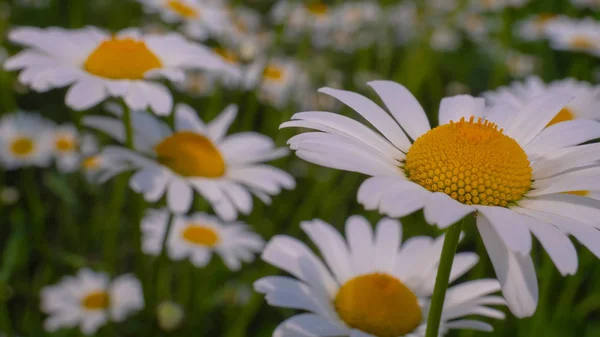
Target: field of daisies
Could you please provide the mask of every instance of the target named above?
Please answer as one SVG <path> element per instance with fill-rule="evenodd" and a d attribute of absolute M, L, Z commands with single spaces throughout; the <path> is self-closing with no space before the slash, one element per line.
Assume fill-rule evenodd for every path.
<path fill-rule="evenodd" d="M 600 2 L 596 0 L 89 0 L 0 0 L 0 337 L 81 336 L 120 337 L 182 336 L 257 337 L 599 337 L 600 333 L 600 82 Z"/>

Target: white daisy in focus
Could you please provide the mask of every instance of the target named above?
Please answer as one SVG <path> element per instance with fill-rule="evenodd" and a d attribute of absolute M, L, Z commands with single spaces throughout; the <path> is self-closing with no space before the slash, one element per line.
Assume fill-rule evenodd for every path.
<path fill-rule="evenodd" d="M 519 317 L 531 316 L 537 307 L 538 291 L 535 270 L 530 254 L 532 243 L 531 234 L 535 234 L 562 275 L 575 274 L 578 264 L 577 253 L 567 235 L 571 234 L 600 257 L 600 232 L 597 220 L 600 216 L 600 202 L 591 198 L 563 193 L 582 190 L 600 191 L 600 171 L 596 163 L 600 160 L 600 143 L 577 145 L 600 137 L 600 123 L 592 120 L 568 121 L 545 127 L 572 100 L 571 96 L 555 93 L 536 97 L 519 108 L 505 102 L 486 110 L 484 99 L 465 95 L 445 98 L 440 103 L 439 126 L 432 129 L 423 109 L 414 96 L 402 85 L 389 81 L 369 82 L 390 112 L 363 96 L 354 92 L 325 88 L 320 91 L 336 98 L 356 111 L 379 132 L 349 117 L 327 112 L 299 112 L 280 127 L 298 127 L 316 130 L 294 136 L 287 142 L 300 158 L 327 167 L 362 173 L 371 176 L 359 187 L 358 200 L 367 210 L 375 210 L 392 217 L 402 217 L 423 208 L 426 221 L 444 229 L 472 213 L 477 212 L 477 225 L 512 312 Z"/>
<path fill-rule="evenodd" d="M 262 238 L 257 234 L 249 230 L 248 226 L 240 222 L 224 223 L 217 218 L 204 213 L 195 213 L 188 216 L 175 215 L 174 214 L 166 243 L 167 255 L 174 260 L 189 259 L 193 265 L 200 268 L 206 266 L 210 261 L 214 253 L 220 256 L 227 267 L 233 271 L 239 270 L 243 262 L 249 263 L 254 261 L 254 254 L 261 252 L 264 244 Z M 159 210 L 149 209 L 142 221 L 142 248 L 145 254 L 156 256 L 160 255 L 168 226 L 170 215 L 169 210 Z"/>
<path fill-rule="evenodd" d="M 71 86 L 66 95 L 66 104 L 76 110 L 86 110 L 111 97 L 121 97 L 132 110 L 151 108 L 157 115 L 169 115 L 172 109 L 172 96 L 168 89 L 156 80 L 164 78 L 176 82 L 182 81 L 185 77 L 184 71 L 190 69 L 200 69 L 212 71 L 224 71 L 237 74 L 237 70 L 224 62 L 208 48 L 188 41 L 181 36 L 173 33 L 165 35 L 143 35 L 135 29 L 128 29 L 113 35 L 94 27 L 71 30 L 53 27 L 44 29 L 29 27 L 13 29 L 9 35 L 9 39 L 28 48 L 7 60 L 3 67 L 7 70 L 22 70 L 19 76 L 19 81 L 37 91 L 41 92 L 60 87 Z"/>
<path fill-rule="evenodd" d="M 565 17 L 559 17 L 548 24 L 546 28 L 548 38 L 553 49 L 583 52 L 596 56 L 600 56 L 600 23 L 592 18 L 578 19 L 576 20 Z"/>
<path fill-rule="evenodd" d="M 558 18 L 558 15 L 551 13 L 541 13 L 526 18 L 522 20 L 515 23 L 515 28 L 516 34 L 526 41 L 535 41 L 545 39 L 547 34 L 546 29 L 549 23 L 553 22 L 554 20 Z"/>
<path fill-rule="evenodd" d="M 290 175 L 281 170 L 262 163 L 288 155 L 286 148 L 276 148 L 274 142 L 266 136 L 253 132 L 244 132 L 226 136 L 226 132 L 237 114 L 237 108 L 234 104 L 229 106 L 217 117 L 207 125 L 199 118 L 197 112 L 187 105 L 180 104 L 175 107 L 175 128 L 174 132 L 165 123 L 148 113 L 139 111 L 132 111 L 132 124 L 135 151 L 123 147 L 109 146 L 102 151 L 103 156 L 122 171 L 123 167 L 137 172 L 131 177 L 130 187 L 137 192 L 143 194 L 146 201 L 155 203 L 165 194 L 170 211 L 177 213 L 185 213 L 190 209 L 195 190 L 211 204 L 217 215 L 228 221 L 237 219 L 238 212 L 249 215 L 253 207 L 252 193 L 265 203 L 271 203 L 270 196 L 279 194 L 282 188 L 291 189 L 295 188 L 295 181 Z M 98 116 L 88 116 L 83 119 L 83 125 L 102 131 L 121 143 L 125 142 L 125 130 L 117 112 L 117 118 Z M 115 170 L 107 167 L 109 178 L 115 174 Z"/>
<path fill-rule="evenodd" d="M 490 105 L 505 103 L 520 107 L 524 106 L 536 97 L 541 95 L 562 94 L 569 95 L 574 97 L 548 124 L 548 126 L 561 122 L 579 119 L 591 119 L 600 120 L 600 112 L 597 107 L 600 103 L 600 86 L 577 80 L 570 78 L 554 81 L 546 84 L 537 76 L 531 76 L 520 82 L 515 81 L 509 86 L 499 88 L 493 91 L 485 92 L 483 95 Z"/>
<path fill-rule="evenodd" d="M 204 40 L 211 36 L 218 36 L 224 32 L 231 24 L 228 14 L 225 8 L 218 5 L 195 0 L 137 0 L 144 6 L 144 10 L 148 13 L 158 13 L 165 22 L 171 24 L 181 24 L 181 31 L 191 38 L 199 40 Z"/>
<path fill-rule="evenodd" d="M 98 273 L 88 269 L 80 269 L 76 276 L 66 276 L 58 284 L 44 287 L 40 293 L 41 300 L 40 307 L 48 316 L 44 323 L 44 329 L 49 332 L 54 332 L 62 328 L 74 328 L 78 326 L 83 333 L 87 335 L 93 334 L 109 321 L 118 322 L 124 321 L 129 315 L 144 308 L 144 302 L 141 283 L 132 275 L 122 275 L 111 281 L 106 274 Z"/>
<path fill-rule="evenodd" d="M 291 237 L 280 235 L 274 237 L 267 245 L 262 255 L 264 261 L 287 272 L 293 276 L 267 276 L 255 282 L 254 287 L 257 292 L 265 294 L 267 303 L 273 306 L 308 311 L 291 317 L 277 327 L 272 336 L 346 336 L 359 337 L 390 336 L 425 337 L 430 299 L 433 292 L 444 236 L 434 239 L 423 236 L 414 237 L 401 244 L 402 228 L 397 220 L 381 219 L 373 233 L 371 225 L 363 217 L 355 216 L 348 219 L 345 226 L 346 240 L 332 226 L 321 220 L 306 221 L 300 225 L 319 250 L 325 264 L 303 243 Z M 492 279 L 483 279 L 464 283 L 448 288 L 442 312 L 440 336 L 453 329 L 468 329 L 492 331 L 492 326 L 484 322 L 463 318 L 474 315 L 503 319 L 504 313 L 488 306 L 505 304 L 503 297 L 490 295 L 500 290 L 499 281 Z M 450 278 L 451 283 L 470 270 L 479 261 L 475 253 L 459 253 L 455 256 Z"/>
<path fill-rule="evenodd" d="M 9 170 L 17 169 L 23 167 L 33 166 L 46 167 L 50 165 L 52 154 L 51 136 L 52 132 L 52 124 L 48 121 L 36 114 L 21 112 L 5 115 L 0 120 L 0 164 L 5 168 Z"/>

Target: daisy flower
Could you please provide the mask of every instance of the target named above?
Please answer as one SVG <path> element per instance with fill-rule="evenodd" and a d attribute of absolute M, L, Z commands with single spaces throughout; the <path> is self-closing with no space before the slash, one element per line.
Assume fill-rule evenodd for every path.
<path fill-rule="evenodd" d="M 570 78 L 559 80 L 546 84 L 538 76 L 530 76 L 522 82 L 514 82 L 509 86 L 500 88 L 483 94 L 487 101 L 492 105 L 503 103 L 511 104 L 521 108 L 536 97 L 541 95 L 562 94 L 573 96 L 575 98 L 570 102 L 550 121 L 548 125 L 552 125 L 560 122 L 578 119 L 593 119 L 600 120 L 600 111 L 596 108 L 600 102 L 600 86 L 577 80 Z"/>
<path fill-rule="evenodd" d="M 594 9 L 599 9 L 600 7 L 600 1 L 596 0 L 571 0 L 571 3 L 574 5 L 578 7 L 586 7 Z"/>
<path fill-rule="evenodd" d="M 0 162 L 5 168 L 10 170 L 30 166 L 48 167 L 50 164 L 52 156 L 51 137 L 51 123 L 36 114 L 21 112 L 5 115 L 0 120 Z"/>
<path fill-rule="evenodd" d="M 242 262 L 251 263 L 254 259 L 254 254 L 262 251 L 264 243 L 259 235 L 249 230 L 248 226 L 240 222 L 230 223 L 224 223 L 217 218 L 204 213 L 195 213 L 189 216 L 174 215 L 172 219 L 172 223 L 168 234 L 166 232 L 169 224 L 170 214 L 168 210 L 161 210 L 149 209 L 142 221 L 142 249 L 144 253 L 156 256 L 160 255 L 165 236 L 167 234 L 166 248 L 169 257 L 174 260 L 189 259 L 192 264 L 197 267 L 204 267 L 210 262 L 213 253 L 219 255 L 230 270 L 235 271 L 240 270 Z"/>
<path fill-rule="evenodd" d="M 299 1 L 280 0 L 272 7 L 271 16 L 275 24 L 284 24 L 284 34 L 289 40 L 296 41 L 304 34 L 310 34 L 313 45 L 320 47 L 325 46 L 329 40 L 330 31 L 333 23 L 332 8 L 326 4 L 321 2 L 314 2 L 306 3 Z"/>
<path fill-rule="evenodd" d="M 45 331 L 53 332 L 63 328 L 73 328 L 78 326 L 84 334 L 89 335 L 94 334 L 98 329 L 109 321 L 120 322 L 125 320 L 131 314 L 144 308 L 144 302 L 141 283 L 132 275 L 122 275 L 111 281 L 106 274 L 98 273 L 88 269 L 81 269 L 76 276 L 66 276 L 58 284 L 44 287 L 41 292 L 41 310 L 50 316 L 44 322 Z"/>
<path fill-rule="evenodd" d="M 79 168 L 81 157 L 79 150 L 79 146 L 80 138 L 78 130 L 70 123 L 55 127 L 53 131 L 52 144 L 57 167 L 60 172 L 65 173 L 72 172 Z"/>
<path fill-rule="evenodd" d="M 308 75 L 297 61 L 289 58 L 275 57 L 268 60 L 258 60 L 249 66 L 245 75 L 244 86 L 246 89 L 257 88 L 259 99 L 278 108 L 283 108 L 292 100 L 296 99 L 306 86 L 309 80 Z"/>
<path fill-rule="evenodd" d="M 559 50 L 563 50 L 584 52 L 596 56 L 600 56 L 600 24 L 595 19 L 587 18 L 579 20 L 575 20 L 565 17 L 559 17 L 548 24 L 546 29 L 548 38 L 552 48 Z"/>
<path fill-rule="evenodd" d="M 231 25 L 227 11 L 223 8 L 214 4 L 193 0 L 137 0 L 144 6 L 144 10 L 148 13 L 158 13 L 165 22 L 171 24 L 182 24 L 181 28 L 182 32 L 193 39 L 204 40 L 211 36 L 218 36 Z"/>
<path fill-rule="evenodd" d="M 162 121 L 148 113 L 139 111 L 132 111 L 132 125 L 135 151 L 121 147 L 109 146 L 103 150 L 102 155 L 107 157 L 115 165 L 119 164 L 137 172 L 131 177 L 130 187 L 138 193 L 142 193 L 148 202 L 157 202 L 165 193 L 169 209 L 176 213 L 184 213 L 190 209 L 193 199 L 193 191 L 196 191 L 210 203 L 217 214 L 226 221 L 235 220 L 238 213 L 249 214 L 253 206 L 252 193 L 267 204 L 271 202 L 270 196 L 278 194 L 282 188 L 291 189 L 295 188 L 295 181 L 290 175 L 281 170 L 262 163 L 287 155 L 287 149 L 277 148 L 270 138 L 254 132 L 244 132 L 226 136 L 226 132 L 237 114 L 237 107 L 231 104 L 212 122 L 205 124 L 191 107 L 179 103 L 175 109 L 175 130 L 173 131 Z M 125 142 L 124 127 L 119 118 L 88 116 L 83 119 L 84 125 L 104 132 L 120 142 Z"/>
<path fill-rule="evenodd" d="M 280 235 L 273 238 L 267 245 L 262 255 L 264 261 L 285 271 L 293 276 L 268 276 L 260 279 L 254 283 L 255 291 L 265 294 L 268 303 L 273 306 L 309 311 L 291 317 L 278 326 L 272 336 L 347 336 L 358 337 L 391 336 L 424 337 L 425 333 L 430 300 L 432 295 L 443 242 L 443 235 L 435 239 L 424 236 L 413 237 L 401 245 L 402 230 L 399 221 L 388 219 L 381 219 L 373 233 L 371 225 L 363 217 L 355 216 L 348 219 L 345 226 L 346 240 L 330 225 L 319 219 L 302 223 L 301 227 L 314 243 L 323 257 L 325 264 L 303 243 L 291 237 Z M 440 337 L 448 330 L 466 328 L 491 332 L 492 326 L 487 323 L 463 318 L 474 315 L 503 319 L 504 313 L 488 306 L 505 304 L 503 297 L 490 295 L 500 290 L 499 282 L 493 278 L 468 282 L 449 288 L 444 302 Z M 460 253 L 455 256 L 451 276 L 451 283 L 463 275 L 477 263 L 479 257 L 473 253 Z"/>
<path fill-rule="evenodd" d="M 299 112 L 280 127 L 300 127 L 319 131 L 299 134 L 287 142 L 300 158 L 327 167 L 362 173 L 371 176 L 359 187 L 358 200 L 367 210 L 376 210 L 392 217 L 402 217 L 423 208 L 426 222 L 446 228 L 471 213 L 477 212 L 477 225 L 511 310 L 519 317 L 531 316 L 535 310 L 538 298 L 537 282 L 530 252 L 532 245 L 531 233 L 535 235 L 563 275 L 575 274 L 578 263 L 576 251 L 567 234 L 573 235 L 595 254 L 600 257 L 600 232 L 597 220 L 600 216 L 600 203 L 594 199 L 562 192 L 585 190 L 600 191 L 600 171 L 593 164 L 600 159 L 600 144 L 577 145 L 598 137 L 600 123 L 590 120 L 568 121 L 545 127 L 573 97 L 559 94 L 538 96 L 520 108 L 500 103 L 489 110 L 485 109 L 484 99 L 465 95 L 445 98 L 441 102 L 439 112 L 439 126 L 432 129 L 423 108 L 404 86 L 390 81 L 375 81 L 368 83 L 377 93 L 388 109 L 389 113 L 365 96 L 347 91 L 325 88 L 320 91 L 336 98 L 356 111 L 370 123 L 378 132 L 351 118 L 328 112 Z"/>
<path fill-rule="evenodd" d="M 71 86 L 66 95 L 66 104 L 76 110 L 86 110 L 110 97 L 121 97 L 131 109 L 136 110 L 150 108 L 159 115 L 170 114 L 172 107 L 172 96 L 166 87 L 156 80 L 164 78 L 177 83 L 185 78 L 184 70 L 199 69 L 237 73 L 237 71 L 204 46 L 189 42 L 178 34 L 156 35 L 143 35 L 136 29 L 128 29 L 113 35 L 94 27 L 71 30 L 53 27 L 44 29 L 29 27 L 13 29 L 9 35 L 9 39 L 28 48 L 6 61 L 4 68 L 8 70 L 22 70 L 19 77 L 20 82 L 40 92 L 60 87 Z"/>
<path fill-rule="evenodd" d="M 558 15 L 551 13 L 541 13 L 529 17 L 516 23 L 515 26 L 516 33 L 525 41 L 533 41 L 540 40 L 546 38 L 546 29 L 549 23 L 553 22 L 554 20 L 558 18 Z"/>

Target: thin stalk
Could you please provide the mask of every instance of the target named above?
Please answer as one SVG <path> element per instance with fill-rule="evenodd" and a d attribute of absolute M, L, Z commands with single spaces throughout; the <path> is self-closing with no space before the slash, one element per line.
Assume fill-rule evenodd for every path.
<path fill-rule="evenodd" d="M 157 306 L 157 297 L 164 299 L 170 294 L 171 275 L 166 272 L 166 271 L 171 269 L 165 268 L 165 274 L 161 274 L 157 273 L 161 270 L 161 265 L 166 258 L 167 250 L 166 244 L 171 230 L 172 224 L 174 220 L 174 216 L 171 212 L 168 219 L 167 226 L 161 247 L 161 252 L 158 258 L 154 261 L 154 265 L 152 278 L 156 287 L 154 296 L 152 296 L 153 301 L 150 305 Z M 168 296 L 169 298 L 172 296 Z"/>
<path fill-rule="evenodd" d="M 438 337 L 440 323 L 442 311 L 447 289 L 449 284 L 449 278 L 454 258 L 459 241 L 461 231 L 464 219 L 450 227 L 446 232 L 441 256 L 435 284 L 434 291 L 430 305 L 429 314 L 427 324 L 426 337 Z"/>

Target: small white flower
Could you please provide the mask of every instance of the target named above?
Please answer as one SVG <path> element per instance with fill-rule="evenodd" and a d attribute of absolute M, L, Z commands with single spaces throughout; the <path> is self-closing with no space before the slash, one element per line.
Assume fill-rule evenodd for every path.
<path fill-rule="evenodd" d="M 285 107 L 290 101 L 308 82 L 308 75 L 295 60 L 281 57 L 275 57 L 268 60 L 258 60 L 249 66 L 246 73 L 245 84 L 246 88 L 258 87 L 258 95 L 261 100 L 279 108 Z"/>
<path fill-rule="evenodd" d="M 137 0 L 144 5 L 145 12 L 152 13 L 159 13 L 164 21 L 171 24 L 180 23 L 182 32 L 193 39 L 204 40 L 211 36 L 218 36 L 231 25 L 227 11 L 222 7 L 218 5 L 194 0 Z"/>
<path fill-rule="evenodd" d="M 559 50 L 563 50 L 584 52 L 596 56 L 600 56 L 600 23 L 592 18 L 587 18 L 579 20 L 572 19 L 565 17 L 559 17 L 548 24 L 546 29 L 548 38 L 552 48 Z"/>
<path fill-rule="evenodd" d="M 461 41 L 460 34 L 456 31 L 446 26 L 442 26 L 435 29 L 432 34 L 430 40 L 430 45 L 432 49 L 440 51 L 452 51 L 456 50 L 460 47 Z"/>
<path fill-rule="evenodd" d="M 418 36 L 423 31 L 422 27 L 423 21 L 418 12 L 417 7 L 414 1 L 404 1 L 399 4 L 392 7 L 387 10 L 388 14 L 388 21 L 394 32 L 396 41 L 400 45 L 404 45 Z"/>
<path fill-rule="evenodd" d="M 571 0 L 571 3 L 578 7 L 587 7 L 593 9 L 600 9 L 600 1 L 596 0 Z"/>
<path fill-rule="evenodd" d="M 247 226 L 240 222 L 224 223 L 217 218 L 203 213 L 195 213 L 189 216 L 173 215 L 166 245 L 168 256 L 174 260 L 189 259 L 191 263 L 197 267 L 204 267 L 210 262 L 213 253 L 219 255 L 230 270 L 240 270 L 242 261 L 248 263 L 254 261 L 254 254 L 261 252 L 264 242 L 258 234 L 248 230 Z M 158 210 L 150 209 L 142 221 L 142 245 L 144 253 L 158 256 L 162 250 L 162 246 L 170 217 L 169 210 Z"/>
<path fill-rule="evenodd" d="M 20 192 L 16 188 L 9 186 L 4 186 L 0 191 L 0 202 L 5 205 L 12 205 L 18 202 L 18 201 L 20 197 Z"/>
<path fill-rule="evenodd" d="M 88 269 L 80 269 L 76 276 L 66 276 L 56 285 L 44 287 L 41 292 L 41 310 L 49 315 L 44 324 L 45 331 L 52 332 L 62 328 L 73 328 L 78 326 L 85 335 L 94 334 L 98 329 L 109 321 L 120 322 L 125 320 L 131 313 L 141 310 L 144 306 L 144 302 L 141 284 L 134 276 L 128 274 L 120 276 L 111 281 L 106 274 L 98 273 Z"/>
<path fill-rule="evenodd" d="M 523 77 L 532 74 L 540 63 L 540 60 L 536 56 L 532 55 L 524 54 L 512 51 L 508 51 L 504 57 L 504 62 L 506 66 L 507 70 L 512 76 L 517 77 Z"/>
<path fill-rule="evenodd" d="M 287 149 L 277 148 L 270 138 L 254 132 L 244 132 L 227 136 L 226 132 L 237 114 L 237 106 L 229 105 L 221 114 L 208 124 L 204 123 L 193 109 L 186 105 L 180 104 L 175 107 L 175 130 L 171 130 L 165 123 L 148 113 L 139 111 L 132 111 L 132 126 L 134 133 L 134 150 L 112 146 L 106 147 L 102 153 L 103 158 L 111 163 L 105 169 L 108 178 L 125 169 L 137 171 L 130 179 L 130 187 L 138 193 L 142 193 L 148 202 L 156 202 L 165 194 L 170 210 L 176 213 L 185 213 L 191 208 L 195 190 L 211 204 L 217 215 L 226 220 L 236 220 L 238 213 L 249 214 L 253 207 L 252 193 L 266 203 L 270 203 L 270 196 L 279 194 L 282 188 L 291 189 L 295 187 L 295 181 L 290 175 L 281 170 L 262 163 L 287 155 Z M 120 118 L 115 118 L 96 116 L 88 116 L 83 119 L 84 125 L 104 132 L 120 142 L 125 142 L 125 131 Z M 122 116 L 116 111 L 117 116 Z"/>
<path fill-rule="evenodd" d="M 65 124 L 60 126 L 55 127 L 53 131 L 53 137 L 52 142 L 54 155 L 56 159 L 56 164 L 59 171 L 65 173 L 72 172 L 79 168 L 81 157 L 79 150 L 80 142 L 78 130 L 71 124 Z"/>
<path fill-rule="evenodd" d="M 540 40 L 546 38 L 547 32 L 547 25 L 559 17 L 555 14 L 549 13 L 543 13 L 541 14 L 533 15 L 516 23 L 515 26 L 516 33 L 525 41 L 533 41 Z"/>
<path fill-rule="evenodd" d="M 66 95 L 66 104 L 76 110 L 85 110 L 94 106 L 110 97 L 121 97 L 130 108 L 135 110 L 150 108 L 159 115 L 170 114 L 172 107 L 172 96 L 166 87 L 156 80 L 163 78 L 176 82 L 182 81 L 185 77 L 184 71 L 190 69 L 200 69 L 214 71 L 224 71 L 238 74 L 238 70 L 230 66 L 206 47 L 188 41 L 178 34 L 156 35 L 143 35 L 136 29 L 128 29 L 113 35 L 94 27 L 71 30 L 53 27 L 44 29 L 28 27 L 14 29 L 9 35 L 9 39 L 15 43 L 29 47 L 5 62 L 4 68 L 8 70 L 21 70 L 19 81 L 37 91 L 41 92 L 56 88 L 71 86 Z"/>
<path fill-rule="evenodd" d="M 426 331 L 430 299 L 433 292 L 443 241 L 443 235 L 435 239 L 423 236 L 410 238 L 402 245 L 402 229 L 399 221 L 382 218 L 374 231 L 364 217 L 354 216 L 346 221 L 345 240 L 334 227 L 318 219 L 301 223 L 301 227 L 320 251 L 323 261 L 303 243 L 291 237 L 280 235 L 274 237 L 267 245 L 262 255 L 263 260 L 287 272 L 293 276 L 267 276 L 255 282 L 254 287 L 257 292 L 265 294 L 266 302 L 273 306 L 308 311 L 291 317 L 277 327 L 272 336 L 341 336 L 362 337 L 385 336 L 423 337 Z M 481 279 L 450 287 L 447 292 L 442 311 L 440 337 L 451 329 L 469 329 L 492 331 L 492 326 L 484 322 L 463 318 L 467 316 L 477 315 L 500 319 L 504 319 L 504 313 L 488 306 L 505 304 L 503 297 L 490 295 L 500 290 L 499 281 L 492 279 Z M 451 283 L 467 272 L 479 261 L 475 253 L 459 253 L 455 256 L 450 278 Z"/>
<path fill-rule="evenodd" d="M 52 154 L 51 135 L 52 126 L 50 122 L 35 114 L 20 112 L 3 116 L 0 120 L 0 162 L 5 168 L 10 170 L 28 166 L 36 166 L 45 167 L 49 166 Z"/>

